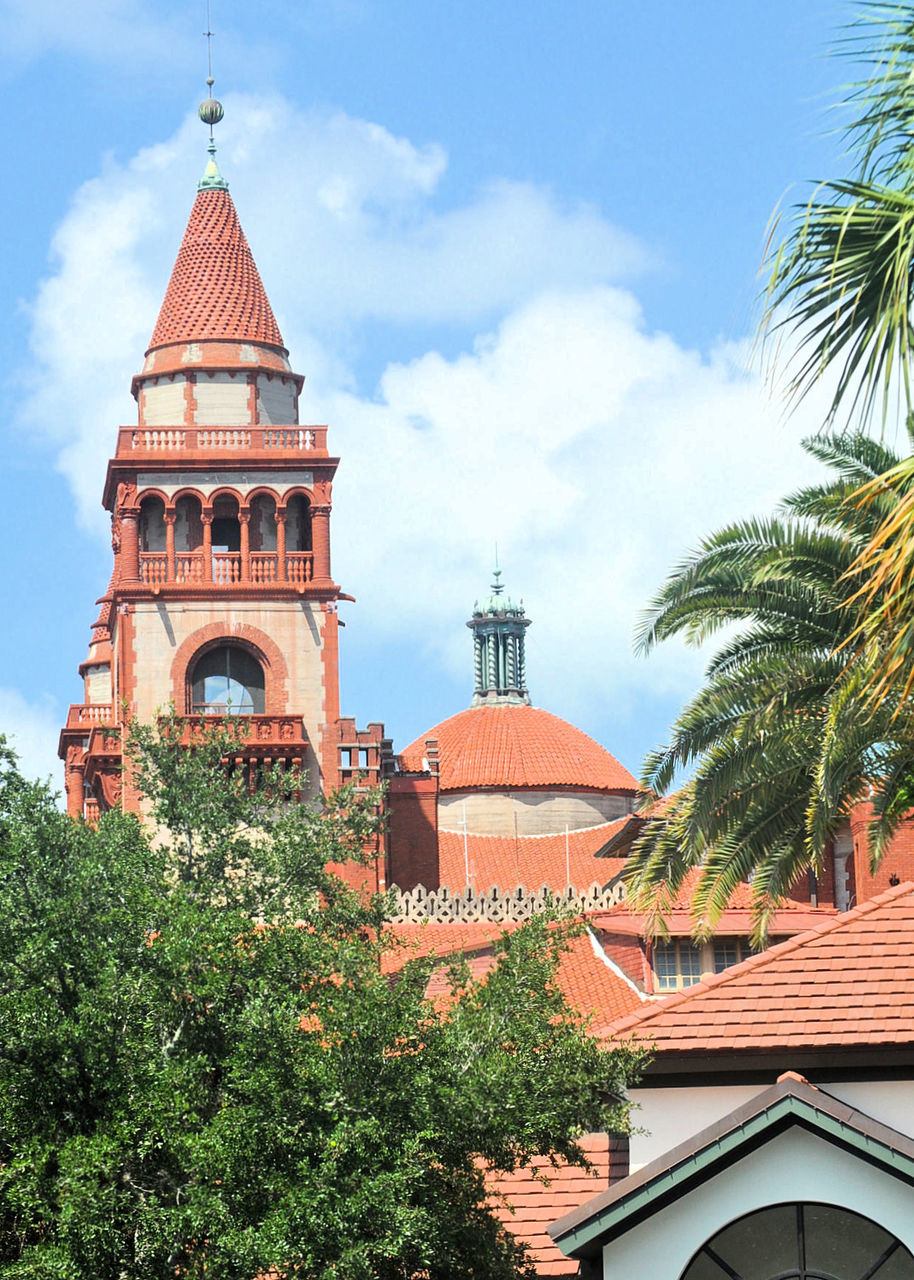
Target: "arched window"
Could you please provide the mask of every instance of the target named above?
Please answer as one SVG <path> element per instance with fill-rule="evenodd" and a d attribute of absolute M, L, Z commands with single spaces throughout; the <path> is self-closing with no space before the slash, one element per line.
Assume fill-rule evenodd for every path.
<path fill-rule="evenodd" d="M 189 676 L 191 713 L 201 715 L 244 715 L 263 714 L 265 710 L 265 685 L 263 669 L 257 659 L 245 649 L 231 645 L 221 645 L 208 650 L 194 663 Z"/>
<path fill-rule="evenodd" d="M 166 548 L 165 509 L 163 501 L 157 495 L 152 495 L 142 500 L 139 528 L 140 550 L 144 553 L 155 553 L 164 552 Z"/>
<path fill-rule="evenodd" d="M 238 500 L 230 495 L 221 495 L 213 502 L 212 547 L 214 552 L 237 553 L 240 549 L 240 524 L 238 516 Z"/>
<path fill-rule="evenodd" d="M 914 1275 L 914 1257 L 897 1238 L 868 1218 L 832 1204 L 792 1203 L 764 1208 L 731 1222 L 703 1245 L 684 1272 L 680 1280 L 906 1280 Z"/>
<path fill-rule="evenodd" d="M 286 524 L 286 549 L 291 553 L 312 551 L 311 514 L 310 505 L 307 498 L 300 494 L 294 494 L 289 500 L 287 505 Z"/>

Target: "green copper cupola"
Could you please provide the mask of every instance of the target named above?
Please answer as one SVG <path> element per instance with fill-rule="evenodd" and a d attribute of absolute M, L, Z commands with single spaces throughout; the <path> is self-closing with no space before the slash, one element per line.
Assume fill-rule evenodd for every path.
<path fill-rule="evenodd" d="M 466 625 L 473 631 L 475 684 L 472 706 L 509 703 L 530 705 L 530 698 L 526 686 L 525 653 L 525 631 L 532 621 L 526 617 L 523 603 L 515 604 L 504 592 L 500 569 L 496 568 L 490 597 L 482 603 L 474 604 L 473 615 Z"/>

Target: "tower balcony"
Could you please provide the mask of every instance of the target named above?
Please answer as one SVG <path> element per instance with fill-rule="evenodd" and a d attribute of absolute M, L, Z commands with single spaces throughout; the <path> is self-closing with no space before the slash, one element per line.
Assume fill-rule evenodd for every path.
<path fill-rule="evenodd" d="M 189 460 L 211 457 L 226 459 L 243 455 L 246 461 L 275 461 L 279 458 L 310 454 L 323 456 L 327 454 L 327 426 L 302 426 L 293 425 L 193 427 L 177 426 L 120 426 L 118 436 L 117 455 L 118 459 L 133 458 L 138 462 L 154 460 L 185 458 Z"/>
<path fill-rule="evenodd" d="M 110 704 L 84 704 L 70 706 L 66 726 L 61 735 L 61 756 L 67 760 L 67 808 L 73 817 L 83 816 L 89 822 L 96 821 L 100 813 L 120 804 L 123 761 L 122 729 L 114 724 L 114 707 Z M 313 755 L 301 716 L 257 714 L 233 718 L 237 740 L 223 762 L 231 774 L 242 779 L 245 786 L 253 790 L 268 768 L 302 773 L 302 780 L 292 797 L 299 802 L 314 790 L 301 771 L 310 771 L 314 765 Z M 224 720 L 224 708 L 219 707 L 214 714 L 193 714 L 181 720 L 181 743 L 190 748 L 206 729 Z"/>
<path fill-rule="evenodd" d="M 273 588 L 280 586 L 302 589 L 310 585 L 314 575 L 314 555 L 312 551 L 279 553 L 275 552 L 213 552 L 208 558 L 202 551 L 192 552 L 176 552 L 173 557 L 163 552 L 140 552 L 140 579 L 144 585 L 156 591 L 169 587 L 208 586 L 223 588 L 236 586 Z"/>

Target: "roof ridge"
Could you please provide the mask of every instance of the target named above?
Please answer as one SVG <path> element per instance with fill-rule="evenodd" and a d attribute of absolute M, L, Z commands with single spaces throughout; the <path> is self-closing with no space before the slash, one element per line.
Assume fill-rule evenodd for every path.
<path fill-rule="evenodd" d="M 715 990 L 751 972 L 770 964 L 781 957 L 819 937 L 852 924 L 898 898 L 914 893 L 914 881 L 906 881 L 835 917 L 831 917 L 810 929 L 794 936 L 696 984 L 655 1003 L 648 1009 L 630 1015 L 601 1029 L 601 1033 L 616 1036 L 682 1005 L 683 1002 L 711 990 Z"/>

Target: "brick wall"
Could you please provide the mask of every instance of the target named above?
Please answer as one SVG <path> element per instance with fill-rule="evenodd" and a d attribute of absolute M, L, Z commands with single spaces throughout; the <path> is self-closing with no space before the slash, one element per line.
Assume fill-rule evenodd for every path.
<path fill-rule="evenodd" d="M 436 776 L 420 775 L 397 775 L 390 779 L 388 842 L 388 882 L 408 891 L 420 884 L 430 890 L 439 888 L 437 810 L 438 780 Z"/>

